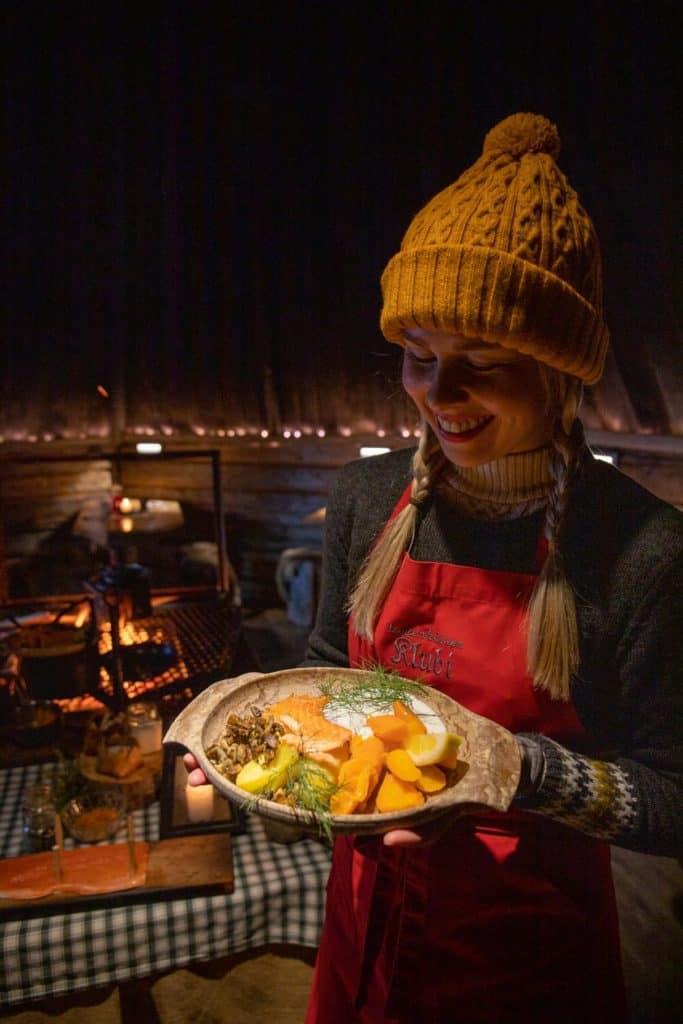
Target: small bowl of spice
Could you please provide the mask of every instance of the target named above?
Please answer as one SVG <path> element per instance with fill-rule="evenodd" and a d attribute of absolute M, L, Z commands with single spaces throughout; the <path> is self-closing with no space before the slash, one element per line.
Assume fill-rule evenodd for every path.
<path fill-rule="evenodd" d="M 73 838 L 81 842 L 94 842 L 105 841 L 113 837 L 122 825 L 125 817 L 125 797 L 119 789 L 111 788 L 103 788 L 95 790 L 89 790 L 71 799 L 60 812 L 64 824 Z"/>

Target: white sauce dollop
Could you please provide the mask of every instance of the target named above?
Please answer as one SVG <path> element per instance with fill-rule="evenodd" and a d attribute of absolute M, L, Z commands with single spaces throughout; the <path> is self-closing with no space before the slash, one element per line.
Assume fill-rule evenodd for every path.
<path fill-rule="evenodd" d="M 345 708 L 336 705 L 334 701 L 329 701 L 324 710 L 324 716 L 331 722 L 348 729 L 364 738 L 371 736 L 373 732 L 366 723 L 368 715 L 360 712 L 351 712 Z M 440 717 L 424 702 L 416 698 L 412 698 L 412 711 L 421 719 L 428 733 L 438 733 L 445 732 L 446 728 Z M 385 707 L 372 709 L 370 715 L 393 714 L 393 708 L 390 701 Z"/>

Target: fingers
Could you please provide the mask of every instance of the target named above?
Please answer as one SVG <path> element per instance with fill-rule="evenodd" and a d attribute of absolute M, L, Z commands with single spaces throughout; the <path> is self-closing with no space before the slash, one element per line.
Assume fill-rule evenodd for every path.
<path fill-rule="evenodd" d="M 208 784 L 208 780 L 206 776 L 199 767 L 188 774 L 188 783 L 192 786 L 199 786 Z"/>
<path fill-rule="evenodd" d="M 430 844 L 438 841 L 453 824 L 456 816 L 451 813 L 443 815 L 418 830 L 402 829 L 391 830 L 384 835 L 383 840 L 384 845 L 389 847 L 412 846 L 423 844 Z"/>
<path fill-rule="evenodd" d="M 183 761 L 188 771 L 188 783 L 192 786 L 198 786 L 207 784 L 208 780 L 201 768 L 198 765 L 196 758 L 190 753 L 186 753 L 183 757 Z"/>
<path fill-rule="evenodd" d="M 409 846 L 419 845 L 424 841 L 423 837 L 418 833 L 411 830 L 401 829 L 397 829 L 389 832 L 384 835 L 383 840 L 384 845 L 388 847 Z"/>

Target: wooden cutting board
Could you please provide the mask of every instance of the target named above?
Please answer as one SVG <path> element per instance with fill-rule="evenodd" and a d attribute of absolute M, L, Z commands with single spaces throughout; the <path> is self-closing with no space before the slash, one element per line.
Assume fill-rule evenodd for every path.
<path fill-rule="evenodd" d="M 161 840 L 151 845 L 146 887 L 155 891 L 171 892 L 180 889 L 200 889 L 213 888 L 227 892 L 233 892 L 234 878 L 230 834 L 217 833 Z"/>
<path fill-rule="evenodd" d="M 234 882 L 231 837 L 226 832 L 160 840 L 150 844 L 148 868 L 144 885 L 118 892 L 86 895 L 58 893 L 35 900 L 0 899 L 0 921 L 42 917 L 71 911 L 116 906 L 195 894 L 228 893 L 233 892 Z"/>

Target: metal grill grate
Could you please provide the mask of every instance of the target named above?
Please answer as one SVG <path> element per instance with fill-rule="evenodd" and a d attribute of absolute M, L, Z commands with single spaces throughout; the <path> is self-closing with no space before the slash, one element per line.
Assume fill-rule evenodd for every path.
<path fill-rule="evenodd" d="M 124 688 L 129 699 L 135 699 L 154 691 L 157 697 L 172 694 L 190 697 L 209 682 L 228 671 L 235 652 L 240 628 L 239 610 L 227 603 L 201 602 L 162 606 L 150 617 L 129 622 L 121 628 L 122 646 L 150 642 L 170 645 L 175 653 L 175 662 L 152 677 L 124 680 Z M 101 704 L 94 695 L 86 695 L 58 701 L 64 710 L 72 712 L 99 708 Z M 105 656 L 112 651 L 110 625 L 105 623 L 100 633 L 98 646 L 100 655 Z M 99 684 L 105 693 L 113 695 L 113 684 L 107 667 L 101 666 L 99 670 Z"/>

